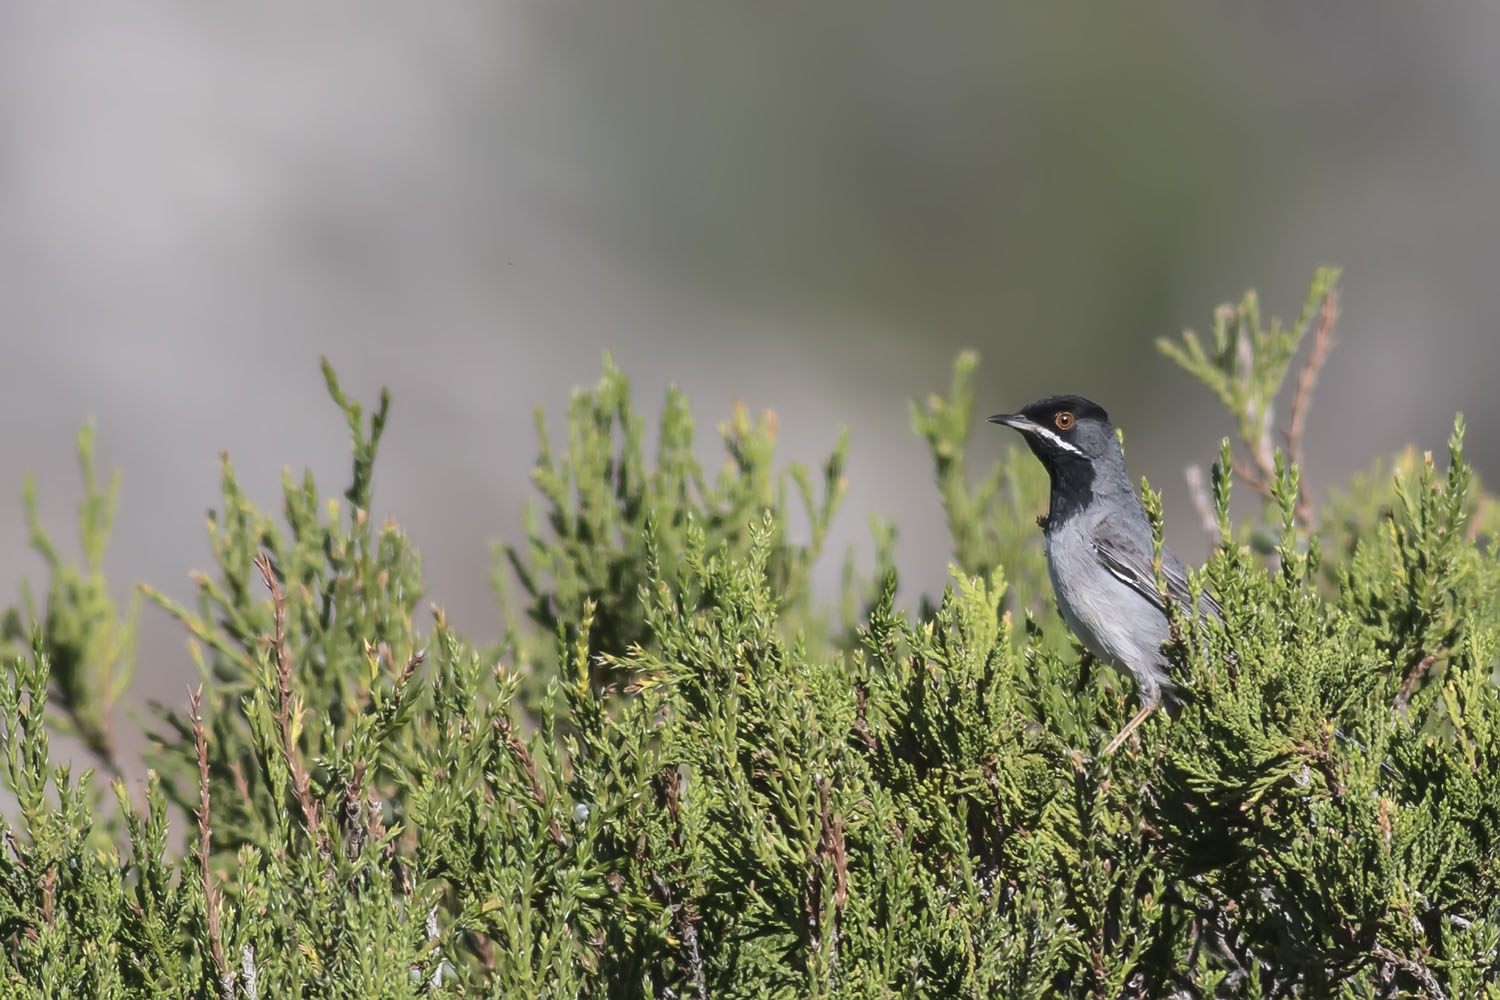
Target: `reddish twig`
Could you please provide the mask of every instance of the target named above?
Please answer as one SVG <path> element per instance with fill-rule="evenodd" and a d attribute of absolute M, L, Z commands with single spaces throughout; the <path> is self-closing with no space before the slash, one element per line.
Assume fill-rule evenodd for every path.
<path fill-rule="evenodd" d="M 1231 455 L 1231 467 L 1233 472 L 1248 486 L 1259 495 L 1268 500 L 1273 497 L 1270 480 L 1256 470 L 1244 464 L 1238 457 Z"/>
<path fill-rule="evenodd" d="M 1253 416 L 1254 422 L 1258 428 L 1258 434 L 1253 440 L 1246 438 L 1246 444 L 1250 449 L 1261 479 L 1268 484 L 1276 480 L 1275 458 L 1275 449 L 1273 441 L 1273 424 L 1272 401 L 1268 400 L 1262 403 L 1252 397 L 1248 404 L 1247 413 Z"/>
<path fill-rule="evenodd" d="M 233 761 L 228 764 L 236 789 L 247 809 L 253 808 L 253 797 L 243 770 L 237 761 Z"/>
<path fill-rule="evenodd" d="M 829 784 L 825 781 L 820 790 L 820 809 L 822 824 L 822 833 L 820 837 L 820 853 L 832 863 L 834 871 L 834 903 L 836 914 L 840 916 L 846 904 L 848 889 L 847 853 L 845 835 L 845 821 L 842 815 L 832 810 L 830 805 Z"/>
<path fill-rule="evenodd" d="M 1293 402 L 1290 423 L 1285 433 L 1289 461 L 1300 468 L 1302 461 L 1302 446 L 1306 415 L 1322 368 L 1326 361 L 1334 342 L 1332 333 L 1339 314 L 1339 290 L 1333 287 L 1323 298 L 1310 352 L 1299 375 Z M 1310 527 L 1312 519 L 1312 499 L 1306 488 L 1300 488 L 1296 512 L 1297 520 L 1306 527 Z"/>
<path fill-rule="evenodd" d="M 854 727 L 856 733 L 867 748 L 873 750 L 878 749 L 878 741 L 869 730 L 866 717 L 867 692 L 863 683 L 857 681 L 855 685 L 856 703 L 856 713 Z"/>
<path fill-rule="evenodd" d="M 199 775 L 199 806 L 196 814 L 199 836 L 199 868 L 205 896 L 205 912 L 209 935 L 211 955 L 218 973 L 221 996 L 226 1000 L 234 1000 L 235 977 L 227 962 L 222 941 L 218 897 L 212 878 L 209 865 L 211 841 L 209 764 L 206 739 L 201 712 L 202 685 L 190 694 L 190 715 Z"/>
<path fill-rule="evenodd" d="M 409 655 L 407 662 L 397 682 L 398 689 L 402 689 L 425 659 L 425 649 L 414 649 Z"/>
<path fill-rule="evenodd" d="M 494 722 L 495 727 L 506 747 L 517 759 L 527 774 L 534 799 L 543 810 L 548 812 L 548 826 L 550 837 L 559 849 L 566 850 L 567 842 L 555 817 L 548 810 L 545 792 L 541 784 L 534 760 L 522 741 L 516 735 L 512 729 L 508 720 L 503 717 L 497 717 Z"/>
<path fill-rule="evenodd" d="M 833 879 L 832 892 L 833 913 L 832 926 L 827 929 L 830 936 L 830 963 L 837 966 L 839 926 L 846 901 L 848 883 L 846 846 L 844 832 L 844 818 L 831 808 L 829 784 L 826 779 L 819 786 L 819 818 L 820 834 L 815 857 L 808 869 L 806 912 L 809 927 L 813 929 L 811 944 L 814 950 L 821 949 L 823 910 L 829 895 L 829 887 L 825 883 L 828 872 L 825 866 L 831 867 Z"/>
<path fill-rule="evenodd" d="M 292 775 L 294 790 L 310 835 L 316 839 L 321 856 L 328 856 L 329 848 L 321 828 L 319 804 L 311 789 L 310 775 L 297 749 L 292 727 L 292 666 L 286 640 L 286 603 L 267 554 L 262 551 L 256 556 L 255 564 L 271 594 L 274 617 L 274 635 L 272 639 L 278 689 L 278 706 L 276 716 L 283 752 Z"/>

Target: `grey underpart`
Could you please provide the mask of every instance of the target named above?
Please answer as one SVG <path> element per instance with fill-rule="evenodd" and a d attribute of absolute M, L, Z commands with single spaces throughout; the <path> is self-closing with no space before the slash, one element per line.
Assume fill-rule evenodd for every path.
<path fill-rule="evenodd" d="M 1169 625 L 1154 586 L 1132 576 L 1129 566 L 1151 564 L 1151 556 L 1125 532 L 1108 523 L 1108 508 L 1097 503 L 1050 527 L 1047 539 L 1049 573 L 1061 614 L 1080 641 L 1096 656 L 1137 680 L 1142 706 L 1159 704 L 1174 688 L 1161 646 L 1169 637 Z M 1102 555 L 1098 538 L 1105 537 L 1108 556 Z"/>

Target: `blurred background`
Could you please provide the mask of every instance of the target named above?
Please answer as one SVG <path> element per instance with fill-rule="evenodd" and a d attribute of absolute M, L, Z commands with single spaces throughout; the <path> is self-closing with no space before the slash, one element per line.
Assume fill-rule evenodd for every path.
<path fill-rule="evenodd" d="M 317 357 L 331 357 L 348 390 L 370 400 L 387 384 L 396 400 L 375 483 L 380 515 L 394 514 L 422 549 L 431 598 L 476 639 L 501 631 L 489 577 L 493 539 L 517 539 L 534 451 L 533 407 L 560 416 L 572 387 L 594 384 L 606 349 L 634 379 L 640 406 L 654 413 L 669 382 L 691 395 L 706 458 L 732 400 L 779 413 L 784 458 L 815 462 L 852 427 L 851 491 L 834 548 L 864 541 L 871 512 L 897 521 L 905 598 L 941 587 L 950 552 L 926 454 L 909 427 L 908 401 L 945 388 L 956 351 L 981 352 L 979 417 L 1058 391 L 1098 399 L 1126 430 L 1133 472 L 1167 487 L 1168 535 L 1188 555 L 1204 551 L 1181 478 L 1188 461 L 1210 462 L 1232 423 L 1209 394 L 1154 351 L 1155 338 L 1208 328 L 1213 307 L 1256 287 L 1268 313 L 1294 318 L 1316 264 L 1344 266 L 1344 312 L 1307 428 L 1307 475 L 1317 489 L 1408 443 L 1441 450 L 1456 409 L 1468 416 L 1472 459 L 1490 481 L 1500 481 L 1497 303 L 1500 251 L 1500 62 L 1493 57 L 1500 7 L 1343 6 L 1326 4 L 1096 6 L 851 4 L 409 4 L 370 0 L 312 5 L 8 5 L 0 38 L 0 534 L 6 604 L 22 575 L 46 579 L 26 544 L 20 476 L 36 473 L 48 528 L 76 554 L 74 433 L 96 416 L 100 469 L 125 473 L 110 570 L 122 601 L 136 579 L 190 598 L 189 570 L 207 565 L 203 513 L 216 504 L 221 450 L 259 503 L 278 506 L 280 469 L 311 469 L 330 496 L 347 484 L 346 428 L 323 388 Z M 147 607 L 133 698 L 184 702 L 191 673 L 180 630 Z M 1014 435 L 981 426 L 971 458 L 983 469 Z"/>

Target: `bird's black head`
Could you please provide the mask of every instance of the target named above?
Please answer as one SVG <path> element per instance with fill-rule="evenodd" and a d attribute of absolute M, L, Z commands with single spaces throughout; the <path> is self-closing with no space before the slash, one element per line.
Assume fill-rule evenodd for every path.
<path fill-rule="evenodd" d="M 1029 404 L 1017 413 L 994 415 L 988 421 L 1011 427 L 1019 431 L 1050 475 L 1052 494 L 1048 521 L 1051 528 L 1091 501 L 1098 485 L 1128 485 L 1117 437 L 1105 410 L 1089 400 L 1076 395 L 1060 395 L 1045 398 Z"/>

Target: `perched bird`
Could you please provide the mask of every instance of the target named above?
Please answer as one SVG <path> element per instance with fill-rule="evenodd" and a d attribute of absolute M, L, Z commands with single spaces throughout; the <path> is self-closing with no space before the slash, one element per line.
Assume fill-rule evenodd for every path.
<path fill-rule="evenodd" d="M 1153 566 L 1153 532 L 1127 471 L 1119 441 L 1104 409 L 1080 396 L 1060 395 L 1038 400 L 1016 413 L 994 415 L 988 420 L 1017 429 L 1048 472 L 1051 484 L 1049 510 L 1043 524 L 1050 577 L 1063 618 L 1086 648 L 1097 657 L 1136 678 L 1142 708 L 1103 749 L 1109 755 L 1163 701 L 1174 718 L 1180 705 L 1162 647 L 1171 632 Z M 1190 600 L 1187 575 L 1181 562 L 1164 548 L 1161 565 L 1172 602 L 1182 608 Z M 1200 613 L 1218 616 L 1218 603 L 1205 594 L 1199 607 Z"/>

